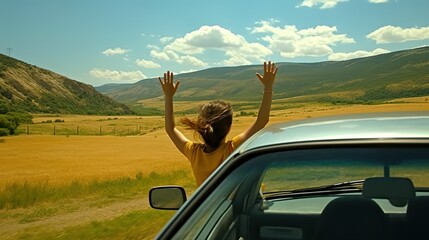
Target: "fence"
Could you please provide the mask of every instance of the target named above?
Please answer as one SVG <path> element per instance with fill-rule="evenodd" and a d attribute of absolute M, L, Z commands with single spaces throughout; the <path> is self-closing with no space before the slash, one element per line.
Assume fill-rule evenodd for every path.
<path fill-rule="evenodd" d="M 127 125 L 109 126 L 101 125 L 97 126 L 93 125 L 76 125 L 50 124 L 49 125 L 43 124 L 29 124 L 27 125 L 21 125 L 18 129 L 18 134 L 37 135 L 116 135 L 120 136 L 135 135 L 141 135 L 156 131 L 162 128 L 161 126 L 153 126 L 131 125 Z"/>

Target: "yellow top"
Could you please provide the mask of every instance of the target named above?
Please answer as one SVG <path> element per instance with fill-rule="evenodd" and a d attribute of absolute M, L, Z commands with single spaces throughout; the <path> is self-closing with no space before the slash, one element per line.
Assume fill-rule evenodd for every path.
<path fill-rule="evenodd" d="M 210 175 L 233 151 L 237 147 L 241 144 L 238 137 L 234 137 L 232 140 L 225 142 L 218 147 L 215 151 L 208 153 L 204 153 L 204 144 L 199 143 L 195 143 L 191 141 L 187 142 L 184 147 L 184 154 L 188 159 L 190 161 L 197 185 L 200 186 Z"/>

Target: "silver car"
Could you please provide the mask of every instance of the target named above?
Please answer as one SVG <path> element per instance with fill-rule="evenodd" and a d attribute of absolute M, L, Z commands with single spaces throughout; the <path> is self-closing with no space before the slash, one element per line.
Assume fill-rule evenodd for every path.
<path fill-rule="evenodd" d="M 309 119 L 302 121 L 273 124 L 259 132 L 237 149 L 187 201 L 184 189 L 178 186 L 162 186 L 152 188 L 149 195 L 149 202 L 154 209 L 179 209 L 174 216 L 158 235 L 157 239 L 289 239 L 293 240 L 310 239 L 360 239 L 364 240 L 377 239 L 429 239 L 429 112 L 409 113 L 394 113 L 355 115 L 331 118 Z"/>

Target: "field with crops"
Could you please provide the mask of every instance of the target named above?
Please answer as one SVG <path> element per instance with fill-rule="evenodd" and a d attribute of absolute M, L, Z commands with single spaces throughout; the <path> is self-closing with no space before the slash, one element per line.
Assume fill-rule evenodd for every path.
<path fill-rule="evenodd" d="M 147 198 L 148 190 L 155 185 L 175 184 L 184 186 L 189 196 L 196 188 L 189 163 L 174 146 L 163 129 L 164 120 L 162 116 L 141 117 L 137 116 L 93 116 L 71 115 L 34 115 L 33 124 L 19 126 L 19 135 L 0 138 L 0 235 L 2 239 L 152 239 L 174 213 L 170 211 L 157 211 L 149 208 Z M 368 112 L 413 111 L 429 110 L 429 98 L 413 98 L 375 105 L 290 104 L 279 100 L 274 102 L 270 124 L 280 121 L 286 121 L 332 115 Z M 230 137 L 241 132 L 254 121 L 257 110 L 255 103 L 236 103 L 241 111 L 236 112 Z M 184 112 L 193 108 L 197 105 L 179 101 L 175 106 Z M 193 139 L 193 133 L 185 130 L 179 125 L 189 139 Z M 155 108 L 160 101 L 144 103 Z"/>

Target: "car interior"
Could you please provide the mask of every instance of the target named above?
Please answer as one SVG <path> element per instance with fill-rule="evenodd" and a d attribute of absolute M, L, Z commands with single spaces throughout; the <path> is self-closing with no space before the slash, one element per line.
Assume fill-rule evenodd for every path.
<path fill-rule="evenodd" d="M 426 239 L 429 210 L 429 193 L 427 188 L 415 187 L 412 180 L 407 177 L 390 176 L 390 169 L 385 167 L 377 177 L 368 177 L 360 181 L 344 183 L 344 187 L 331 188 L 328 192 L 323 189 L 309 189 L 305 192 L 296 192 L 269 198 L 260 193 L 263 179 L 252 186 L 252 182 L 243 180 L 241 184 L 234 193 L 234 197 L 240 201 L 234 204 L 234 199 L 224 202 L 223 209 L 212 229 L 211 234 L 203 235 L 209 239 L 274 239 L 307 240 L 364 239 L 368 240 L 375 239 Z M 246 178 L 253 179 L 252 172 L 248 171 Z M 241 202 L 244 197 L 248 205 Z M 357 185 L 360 187 L 349 187 Z M 252 166 L 262 168 L 262 166 Z"/>
<path fill-rule="evenodd" d="M 298 213 L 291 213 L 287 214 L 274 212 L 270 213 L 262 211 L 260 207 L 255 205 L 249 215 L 249 234 L 245 239 L 315 239 L 319 240 L 348 239 L 417 239 L 424 234 L 429 214 L 429 196 L 415 196 L 414 187 L 409 179 L 405 178 L 369 178 L 364 181 L 362 194 L 340 194 L 330 197 L 321 213 L 308 214 Z M 401 208 L 406 208 L 406 213 L 386 212 L 379 206 L 389 204 Z M 398 182 L 404 182 L 399 189 Z M 373 195 L 370 193 L 378 193 Z"/>
<path fill-rule="evenodd" d="M 392 203 L 399 202 L 401 206 L 406 208 L 406 213 L 386 213 L 375 200 L 379 201 L 379 196 L 375 199 L 366 194 L 359 195 L 353 194 L 342 194 L 332 197 L 321 213 L 312 214 L 292 213 L 288 214 L 280 213 L 268 213 L 263 211 L 260 205 L 254 205 L 248 214 L 236 213 L 231 203 L 224 202 L 222 213 L 218 220 L 208 235 L 207 239 L 306 239 L 324 240 L 347 239 L 364 239 L 369 240 L 374 239 L 424 239 L 427 234 L 427 228 L 429 212 L 429 196 L 399 196 L 395 194 L 394 198 L 386 200 Z M 410 189 L 402 189 L 402 192 L 415 193 Z M 390 180 L 383 179 L 386 183 Z M 393 178 L 393 182 L 399 179 Z M 404 202 L 404 198 L 410 198 Z"/>

